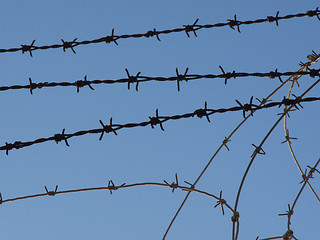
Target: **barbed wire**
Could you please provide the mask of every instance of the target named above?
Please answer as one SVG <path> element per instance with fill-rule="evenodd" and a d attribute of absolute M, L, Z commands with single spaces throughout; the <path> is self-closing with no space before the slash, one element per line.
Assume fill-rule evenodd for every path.
<path fill-rule="evenodd" d="M 306 177 L 306 172 L 304 173 L 294 153 L 292 145 L 290 140 L 296 140 L 297 138 L 290 136 L 289 131 L 287 125 L 287 120 L 289 116 L 287 113 L 284 117 L 284 125 L 285 141 L 281 142 L 283 143 L 287 142 L 287 144 L 288 146 L 293 159 L 297 167 L 301 174 L 303 181 Z M 295 81 L 292 81 L 288 91 L 287 97 L 291 97 L 289 96 L 292 94 L 294 97 L 295 95 L 291 93 L 294 86 L 295 82 Z M 320 203 L 320 199 L 319 197 L 311 185 L 310 182 L 307 182 L 308 185 L 311 190 L 316 198 Z M 312 56 L 316 56 L 314 50 Z M 296 80 L 297 85 L 299 86 L 299 84 Z"/>
<path fill-rule="evenodd" d="M 225 213 L 224 206 L 228 208 L 232 213 L 233 211 L 232 207 L 228 204 L 226 200 L 222 198 L 222 191 L 220 191 L 219 197 L 210 193 L 195 188 L 191 186 L 190 187 L 186 186 L 179 185 L 178 180 L 177 173 L 175 176 L 175 181 L 170 184 L 164 179 L 164 183 L 158 182 L 145 182 L 129 184 L 124 183 L 120 185 L 115 185 L 113 180 L 109 180 L 107 186 L 97 187 L 84 188 L 58 191 L 58 185 L 56 185 L 55 190 L 49 191 L 45 185 L 45 192 L 36 194 L 27 195 L 19 197 L 4 199 L 0 192 L 0 205 L 5 203 L 17 201 L 26 199 L 35 198 L 46 196 L 53 196 L 61 194 L 67 194 L 81 192 L 95 191 L 104 190 L 108 190 L 112 196 L 114 190 L 136 187 L 147 186 L 156 186 L 167 187 L 171 189 L 173 194 L 176 189 L 180 189 L 184 191 L 192 192 L 196 192 L 203 195 L 213 198 L 218 201 L 214 207 L 215 208 L 220 205 L 222 210 L 223 216 Z M 187 184 L 190 184 L 186 181 L 183 181 Z"/>
<path fill-rule="evenodd" d="M 286 211 L 286 213 L 277 214 L 280 216 L 287 216 L 287 229 L 284 235 L 275 237 L 260 239 L 259 239 L 259 235 L 256 239 L 256 240 L 261 240 L 280 239 L 293 239 L 291 238 L 298 239 L 292 234 L 294 233 L 292 229 L 290 228 L 291 222 L 291 218 L 293 215 L 296 204 L 301 195 L 302 191 L 304 190 L 305 186 L 309 181 L 310 178 L 313 178 L 313 173 L 316 172 L 320 174 L 320 171 L 316 169 L 318 164 L 320 163 L 320 157 L 314 166 L 314 167 L 307 166 L 310 168 L 310 169 L 303 181 L 304 182 L 299 191 L 292 205 L 288 204 L 288 211 Z"/>
<path fill-rule="evenodd" d="M 210 159 L 195 181 L 193 185 L 196 186 L 215 158 L 221 150 L 221 149 L 225 147 L 229 152 L 229 149 L 227 145 L 227 143 L 231 141 L 231 138 L 245 122 L 249 119 L 250 115 L 249 115 L 241 121 L 235 128 L 222 142 L 222 143 Z M 267 96 L 261 100 L 257 99 L 260 103 L 259 106 L 263 106 L 265 103 L 269 102 L 271 97 L 287 83 L 287 82 L 292 81 L 292 84 L 296 83 L 298 86 L 298 81 L 301 76 L 302 75 L 294 75 L 296 76 L 291 76 L 281 84 Z M 306 57 L 309 61 L 306 63 L 302 63 L 301 60 L 299 65 L 302 67 L 297 71 L 303 71 L 314 63 L 316 63 L 320 58 L 320 53 L 318 56 L 313 50 L 311 54 Z M 168 226 L 165 233 L 163 237 L 163 240 L 165 239 L 172 226 L 174 222 L 190 195 L 190 192 L 188 192 L 185 197 L 175 214 Z"/>
<path fill-rule="evenodd" d="M 265 153 L 263 149 L 262 148 L 263 145 L 274 130 L 276 127 L 284 117 L 294 106 L 295 105 L 290 105 L 292 106 L 287 106 L 284 111 L 278 119 L 267 133 L 259 145 L 252 145 L 256 148 L 255 149 L 250 158 L 252 158 L 251 159 L 246 169 L 241 181 L 236 198 L 235 204 L 234 207 L 234 214 L 232 218 L 231 219 L 233 224 L 232 229 L 232 240 L 236 240 L 238 239 L 239 229 L 239 214 L 237 211 L 239 201 L 241 192 L 244 184 L 244 182 L 251 167 L 257 155 L 265 155 Z M 310 90 L 320 82 L 320 78 L 315 82 L 306 90 L 302 93 L 300 97 L 302 97 L 306 95 Z"/>
<path fill-rule="evenodd" d="M 268 77 L 271 79 L 278 78 L 281 83 L 283 82 L 281 76 L 309 76 L 313 78 L 320 75 L 320 69 L 310 69 L 308 63 L 302 63 L 301 61 L 300 66 L 307 66 L 307 71 L 298 71 L 278 72 L 278 68 L 274 71 L 266 72 L 254 72 L 250 73 L 246 72 L 235 72 L 234 70 L 231 72 L 225 72 L 223 68 L 219 66 L 223 74 L 187 74 L 189 68 L 186 69 L 184 74 L 180 74 L 176 67 L 176 76 L 167 77 L 163 77 L 141 76 L 139 71 L 135 76 L 131 75 L 126 68 L 127 78 L 123 78 L 112 80 L 88 80 L 86 74 L 83 80 L 78 80 L 74 82 L 46 82 L 34 83 L 30 77 L 29 80 L 29 85 L 23 85 L 0 86 L 0 91 L 23 89 L 29 89 L 32 96 L 34 89 L 40 89 L 44 88 L 61 86 L 62 87 L 74 86 L 77 88 L 77 92 L 79 92 L 80 88 L 87 86 L 92 90 L 94 90 L 93 85 L 102 84 L 106 84 L 127 83 L 128 90 L 130 90 L 130 84 L 136 84 L 135 88 L 138 92 L 138 87 L 141 82 L 157 81 L 161 82 L 172 81 L 176 81 L 178 91 L 180 91 L 180 82 L 184 81 L 187 82 L 191 80 L 206 79 L 217 79 L 215 78 L 225 79 L 224 83 L 227 84 L 227 81 L 232 78 L 245 77 Z M 313 57 L 316 58 L 317 54 L 314 53 Z"/>
<path fill-rule="evenodd" d="M 21 142 L 23 141 L 16 141 L 12 143 L 5 142 L 5 146 L 0 146 L 0 150 L 5 150 L 7 155 L 10 150 L 14 149 L 18 149 L 29 146 L 49 141 L 54 141 L 57 143 L 64 141 L 67 146 L 69 146 L 68 139 L 76 136 L 80 136 L 88 134 L 100 134 L 99 140 L 102 140 L 104 133 L 109 133 L 113 132 L 116 136 L 118 130 L 125 128 L 144 127 L 149 125 L 153 128 L 158 124 L 163 132 L 164 130 L 163 123 L 172 120 L 176 120 L 190 118 L 196 116 L 199 118 L 206 117 L 207 121 L 210 122 L 209 116 L 218 113 L 222 113 L 238 111 L 242 111 L 244 119 L 246 116 L 246 112 L 250 112 L 249 115 L 253 116 L 253 112 L 258 110 L 265 109 L 277 106 L 279 107 L 284 106 L 294 106 L 297 110 L 302 102 L 310 102 L 319 101 L 320 97 L 313 97 L 303 98 L 300 96 L 294 99 L 290 99 L 283 97 L 283 100 L 279 102 L 272 102 L 266 103 L 260 106 L 253 104 L 253 97 L 251 97 L 250 102 L 243 104 L 236 100 L 239 105 L 229 108 L 211 109 L 207 108 L 207 102 L 205 102 L 205 107 L 198 109 L 193 112 L 180 115 L 166 116 L 159 116 L 158 109 L 156 109 L 156 117 L 149 117 L 149 121 L 137 123 L 113 124 L 113 120 L 114 119 L 110 118 L 110 123 L 105 125 L 100 119 L 99 121 L 102 127 L 97 129 L 85 130 L 78 131 L 74 133 L 69 134 L 65 133 L 65 129 L 63 129 L 61 133 L 54 134 L 52 137 L 44 138 L 40 138 L 33 141 Z"/>
<path fill-rule="evenodd" d="M 30 45 L 26 44 L 23 44 L 18 48 L 0 49 L 0 53 L 11 52 L 16 52 L 20 51 L 24 54 L 25 53 L 29 53 L 32 58 L 32 52 L 39 50 L 53 49 L 62 48 L 65 53 L 68 48 L 75 54 L 77 52 L 73 49 L 80 45 L 86 45 L 96 43 L 100 43 L 104 42 L 108 44 L 113 42 L 118 45 L 117 41 L 121 39 L 136 38 L 140 38 L 145 37 L 147 38 L 155 36 L 159 42 L 160 40 L 159 35 L 166 34 L 185 32 L 188 38 L 190 37 L 189 33 L 193 33 L 196 38 L 197 34 L 196 32 L 202 29 L 208 29 L 228 26 L 233 30 L 237 29 L 240 34 L 240 25 L 248 25 L 266 22 L 270 23 L 275 22 L 278 27 L 280 20 L 296 18 L 305 17 L 317 17 L 320 22 L 320 11 L 318 6 L 315 10 L 310 10 L 304 13 L 299 13 L 282 16 L 283 17 L 279 16 L 279 10 L 276 14 L 276 16 L 268 16 L 265 18 L 253 20 L 241 21 L 238 20 L 235 14 L 233 19 L 227 19 L 227 22 L 222 23 L 199 25 L 201 24 L 197 24 L 199 20 L 198 18 L 192 25 L 183 25 L 183 27 L 172 29 L 157 31 L 154 27 L 154 29 L 145 33 L 128 34 L 120 35 L 115 35 L 115 31 L 113 27 L 110 35 L 91 40 L 77 41 L 79 38 L 75 38 L 71 41 L 66 41 L 62 39 L 61 40 L 62 43 L 58 44 L 38 46 L 34 45 L 35 41 L 34 39 Z"/>

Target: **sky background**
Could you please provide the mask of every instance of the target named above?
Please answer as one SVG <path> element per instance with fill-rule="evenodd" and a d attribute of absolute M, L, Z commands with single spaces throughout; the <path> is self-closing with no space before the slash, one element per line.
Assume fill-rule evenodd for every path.
<path fill-rule="evenodd" d="M 305 17 L 279 21 L 279 27 L 269 23 L 240 26 L 241 33 L 228 27 L 199 30 L 197 39 L 191 32 L 189 39 L 184 32 L 160 36 L 161 43 L 154 38 L 118 39 L 119 45 L 102 43 L 76 47 L 74 55 L 69 48 L 65 53 L 61 48 L 34 51 L 32 59 L 28 53 L 0 53 L 1 86 L 29 83 L 29 76 L 35 82 L 73 82 L 87 75 L 89 80 L 126 78 L 125 67 L 132 75 L 138 72 L 147 76 L 174 76 L 177 67 L 182 73 L 187 66 L 190 74 L 220 74 L 219 64 L 227 71 L 256 72 L 269 72 L 276 68 L 280 71 L 297 71 L 300 61 L 307 62 L 306 56 L 313 50 L 319 53 L 320 22 L 315 18 Z M 118 136 L 106 133 L 101 142 L 97 133 L 69 139 L 70 147 L 50 142 L 10 151 L 8 156 L 0 151 L 0 189 L 3 199 L 45 192 L 45 184 L 51 191 L 58 184 L 60 190 L 106 186 L 111 179 L 117 184 L 143 182 L 172 182 L 176 172 L 182 185 L 183 181 L 194 182 L 222 141 L 243 119 L 242 112 L 214 114 L 209 124 L 205 119 L 194 118 L 164 123 L 164 133 L 159 126 L 118 130 Z M 229 80 L 227 85 L 220 79 L 182 82 L 178 93 L 175 82 L 151 82 L 139 84 L 139 91 L 128 90 L 126 84 L 94 85 L 94 91 L 84 86 L 78 94 L 75 87 L 37 88 L 31 96 L 29 90 L 11 90 L 1 92 L 0 142 L 28 141 L 60 133 L 65 128 L 68 133 L 100 127 L 99 120 L 107 123 L 110 117 L 118 124 L 147 121 L 159 108 L 159 115 L 172 115 L 192 112 L 208 103 L 208 108 L 226 108 L 236 106 L 235 100 L 245 103 L 253 96 L 262 99 L 281 84 L 276 79 L 247 77 Z M 181 1 L 60 1 L 13 1 L 1 1 L 1 28 L 0 48 L 19 47 L 36 39 L 35 45 L 61 44 L 61 39 L 67 41 L 96 39 L 110 34 L 113 27 L 116 34 L 144 33 L 155 28 L 159 30 L 170 29 L 193 23 L 199 17 L 199 24 L 225 22 L 236 14 L 238 20 L 251 20 L 273 16 L 280 10 L 279 16 L 304 12 L 320 7 L 318 0 L 300 1 Z M 0 236 L 6 240 L 17 239 L 162 239 L 167 227 L 186 194 L 180 189 L 171 194 L 171 189 L 160 187 L 138 187 L 118 190 L 111 196 L 108 191 L 77 193 L 37 198 L 6 203 L 0 206 Z M 286 144 L 279 144 L 285 140 L 282 121 L 263 147 L 267 155 L 257 157 L 246 180 L 239 202 L 240 222 L 240 239 L 251 239 L 283 235 L 286 230 L 287 219 L 277 215 L 286 211 L 288 203 L 292 204 L 300 188 L 301 175 L 294 163 Z M 277 119 L 280 108 L 258 111 L 232 138 L 229 144 L 230 152 L 223 148 L 196 187 L 216 195 L 222 190 L 224 197 L 233 208 L 240 181 L 253 153 L 252 143 L 258 145 Z M 230 210 L 223 216 L 214 199 L 193 193 L 180 213 L 166 239 L 231 239 L 232 224 Z M 304 108 L 291 114 L 288 123 L 289 134 L 299 139 L 293 142 L 293 148 L 303 169 L 308 165 L 313 166 L 319 157 L 319 102 L 304 104 Z M 291 228 L 298 239 L 313 239 L 319 228 L 320 205 L 307 186 L 294 211 Z M 292 92 L 298 96 L 316 80 L 309 77 L 301 77 L 300 88 L 295 87 Z M 288 84 L 271 99 L 280 102 L 290 89 Z M 311 183 L 320 195 L 320 176 L 316 174 Z M 319 85 L 306 96 L 319 97 Z M 318 63 L 311 68 L 320 68 Z"/>

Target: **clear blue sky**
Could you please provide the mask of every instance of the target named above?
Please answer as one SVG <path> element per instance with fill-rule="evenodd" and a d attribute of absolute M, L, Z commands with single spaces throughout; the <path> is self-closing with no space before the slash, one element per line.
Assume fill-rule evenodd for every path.
<path fill-rule="evenodd" d="M 274 23 L 263 23 L 240 27 L 241 33 L 226 27 L 197 31 L 197 38 L 191 33 L 189 39 L 184 32 L 160 36 L 161 43 L 154 38 L 124 39 L 118 41 L 119 45 L 102 43 L 76 47 L 74 55 L 69 48 L 65 53 L 61 48 L 35 51 L 32 58 L 26 53 L 0 53 L 1 85 L 28 84 L 30 76 L 34 82 L 72 82 L 88 76 L 88 80 L 126 78 L 125 67 L 133 74 L 140 72 L 147 76 L 174 76 L 177 67 L 182 73 L 187 66 L 190 74 L 220 74 L 219 64 L 227 71 L 256 72 L 268 72 L 276 68 L 280 71 L 297 71 L 299 61 L 307 62 L 306 56 L 313 50 L 319 53 L 320 22 L 315 18 L 304 17 L 280 21 L 277 28 Z M 182 185 L 184 180 L 193 183 L 224 138 L 243 120 L 242 112 L 213 115 L 209 124 L 205 119 L 194 118 L 164 123 L 164 133 L 158 125 L 153 130 L 150 126 L 120 130 L 117 135 L 107 134 L 99 141 L 99 133 L 71 138 L 67 147 L 62 143 L 48 142 L 10 151 L 8 156 L 0 151 L 0 189 L 3 199 L 45 192 L 44 185 L 50 189 L 67 190 L 87 187 L 106 186 L 111 179 L 117 184 L 143 182 L 172 182 L 176 172 Z M 65 128 L 67 133 L 100 127 L 99 120 L 107 123 L 110 117 L 118 124 L 146 121 L 159 109 L 159 115 L 183 114 L 202 107 L 207 100 L 209 108 L 226 108 L 236 106 L 235 100 L 245 103 L 252 97 L 263 98 L 279 85 L 279 80 L 251 77 L 231 79 L 226 86 L 223 79 L 182 82 L 178 93 L 175 82 L 156 82 L 140 83 L 138 93 L 132 87 L 129 91 L 126 84 L 95 85 L 93 91 L 86 87 L 77 92 L 75 87 L 37 88 L 31 96 L 28 90 L 1 91 L 0 143 L 31 140 L 51 136 Z M 36 40 L 35 45 L 61 44 L 61 40 L 89 40 L 109 35 L 113 27 L 116 34 L 144 33 L 155 28 L 159 30 L 170 29 L 193 23 L 199 17 L 199 24 L 224 22 L 237 14 L 237 20 L 251 20 L 273 16 L 280 10 L 279 16 L 304 12 L 320 7 L 317 0 L 303 1 L 234 1 L 142 1 L 18 1 L 1 1 L 1 28 L 0 48 L 18 47 Z M 112 196 L 106 191 L 78 193 L 36 198 L 6 203 L 0 206 L 0 235 L 5 240 L 22 239 L 161 239 L 168 225 L 187 193 L 178 189 L 172 194 L 170 189 L 161 187 L 138 187 L 115 191 Z M 286 230 L 286 217 L 279 217 L 293 201 L 300 188 L 301 176 L 284 141 L 283 121 L 264 145 L 266 155 L 257 157 L 245 183 L 239 204 L 240 220 L 240 240 L 282 235 Z M 230 152 L 223 148 L 196 187 L 218 196 L 221 189 L 225 199 L 233 207 L 240 182 L 253 150 L 252 143 L 258 145 L 276 120 L 281 109 L 275 108 L 257 112 L 234 136 L 229 144 Z M 231 214 L 228 210 L 224 216 L 219 208 L 214 208 L 215 200 L 193 192 L 179 215 L 166 239 L 231 239 Z M 289 134 L 299 139 L 293 143 L 294 150 L 303 168 L 316 162 L 319 157 L 319 103 L 305 103 L 303 110 L 294 112 L 288 120 Z M 295 209 L 291 226 L 297 239 L 313 239 L 319 228 L 320 204 L 306 187 Z M 295 87 L 292 92 L 298 96 L 316 80 L 309 77 L 301 77 L 300 88 Z M 288 84 L 271 99 L 280 102 L 289 90 Z M 316 174 L 311 182 L 320 195 L 320 176 Z M 319 96 L 319 85 L 306 96 Z M 312 68 L 319 68 L 319 63 Z"/>

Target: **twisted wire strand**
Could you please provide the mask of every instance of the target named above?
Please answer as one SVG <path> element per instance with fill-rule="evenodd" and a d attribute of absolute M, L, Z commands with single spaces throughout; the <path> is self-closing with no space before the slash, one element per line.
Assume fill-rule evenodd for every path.
<path fill-rule="evenodd" d="M 208 29 L 228 26 L 235 31 L 237 29 L 240 34 L 240 25 L 248 25 L 267 22 L 275 22 L 278 27 L 280 20 L 305 17 L 317 17 L 320 22 L 320 17 L 319 15 L 320 11 L 318 7 L 314 10 L 310 10 L 304 13 L 291 14 L 283 16 L 279 16 L 279 10 L 275 16 L 268 16 L 265 18 L 260 19 L 243 21 L 238 21 L 235 14 L 233 19 L 228 19 L 227 22 L 222 23 L 210 24 L 201 25 L 197 23 L 199 19 L 198 19 L 191 25 L 183 25 L 183 27 L 177 28 L 158 31 L 155 29 L 142 33 L 131 34 L 115 35 L 113 27 L 111 34 L 106 36 L 91 40 L 77 41 L 77 38 L 75 38 L 71 41 L 66 41 L 62 39 L 60 44 L 47 45 L 39 46 L 34 45 L 35 39 L 30 45 L 24 44 L 20 47 L 5 49 L 0 49 L 0 53 L 11 52 L 16 52 L 20 51 L 24 54 L 25 53 L 29 53 L 32 58 L 32 53 L 37 50 L 41 50 L 62 48 L 65 53 L 68 48 L 74 53 L 76 53 L 74 48 L 81 45 L 86 45 L 96 43 L 100 43 L 104 42 L 108 44 L 113 42 L 118 45 L 117 41 L 121 39 L 136 38 L 140 38 L 145 37 L 147 38 L 155 36 L 159 42 L 160 40 L 159 35 L 175 33 L 184 32 L 186 33 L 187 37 L 190 37 L 189 33 L 193 33 L 196 37 L 197 36 L 196 32 L 202 29 Z"/>
<path fill-rule="evenodd" d="M 77 80 L 73 82 L 44 82 L 34 83 L 30 77 L 29 80 L 29 84 L 25 85 L 0 86 L 0 91 L 14 90 L 21 89 L 29 89 L 32 95 L 34 89 L 39 89 L 55 87 L 59 86 L 63 87 L 67 87 L 72 86 L 76 87 L 78 93 L 80 88 L 87 86 L 92 90 L 95 90 L 91 85 L 108 84 L 114 84 L 123 83 L 127 84 L 129 90 L 130 88 L 130 84 L 136 84 L 135 88 L 138 92 L 139 83 L 145 82 L 156 81 L 160 82 L 173 81 L 177 82 L 178 87 L 178 91 L 180 91 L 180 82 L 184 81 L 187 82 L 192 80 L 207 79 L 224 79 L 226 84 L 229 79 L 234 78 L 234 79 L 244 77 L 268 77 L 271 79 L 278 78 L 282 82 L 281 77 L 286 76 L 309 76 L 311 77 L 320 76 L 320 69 L 312 69 L 308 68 L 308 71 L 296 71 L 278 72 L 278 70 L 267 72 L 255 72 L 251 73 L 245 72 L 225 72 L 223 68 L 219 66 L 222 71 L 222 74 L 179 74 L 178 69 L 176 69 L 176 76 L 164 77 L 140 76 L 141 71 L 135 76 L 131 76 L 127 69 L 125 69 L 127 73 L 128 78 L 122 78 L 113 80 L 109 79 L 101 80 L 88 80 L 86 74 L 83 80 Z M 185 71 L 187 72 L 189 68 Z"/>
<path fill-rule="evenodd" d="M 300 189 L 300 190 L 297 195 L 291 207 L 289 210 L 288 215 L 287 213 L 288 218 L 287 223 L 288 229 L 290 229 L 290 220 L 293 214 L 293 211 L 301 195 L 301 194 L 309 180 L 312 176 L 315 171 L 318 171 L 316 172 L 320 173 L 316 168 L 320 162 L 320 157 L 314 166 L 315 167 L 310 168 L 309 172 L 304 180 L 304 182 Z"/>
<path fill-rule="evenodd" d="M 245 122 L 249 119 L 250 115 L 247 115 L 236 127 L 222 142 L 222 143 L 210 159 L 194 183 L 193 186 L 195 186 L 204 174 L 211 164 L 217 155 L 223 147 L 227 148 L 228 151 L 230 149 L 227 147 L 227 143 L 229 142 L 231 138 Z M 312 64 L 317 62 L 320 58 L 320 53 L 318 56 L 313 50 L 312 54 L 307 56 L 307 58 L 309 61 L 305 63 L 301 62 L 299 64 L 301 67 L 298 72 L 303 71 L 312 65 Z M 190 195 L 190 191 L 189 193 L 187 193 L 183 201 L 176 212 L 174 216 L 169 224 L 163 237 L 163 239 L 165 239 L 173 224 Z M 290 76 L 288 79 L 283 82 L 272 92 L 265 98 L 262 99 L 259 105 L 260 106 L 262 106 L 269 101 L 270 98 L 289 81 L 294 81 L 294 76 Z M 295 76 L 299 78 L 299 74 Z"/>
<path fill-rule="evenodd" d="M 309 183 L 309 179 L 312 178 L 313 178 L 313 174 L 316 170 L 319 174 L 320 172 L 316 169 L 320 161 L 320 157 L 314 166 L 315 167 L 309 167 L 310 169 L 308 173 L 304 179 L 304 182 L 299 191 L 291 207 L 290 208 L 290 204 L 288 204 L 288 211 L 285 211 L 287 212 L 283 214 L 279 214 L 279 216 L 287 216 L 287 229 L 284 235 L 282 236 L 273 237 L 261 239 L 259 239 L 259 237 L 256 238 L 256 240 L 261 240 L 278 239 L 292 239 L 292 238 L 296 239 L 296 238 L 293 234 L 293 232 L 291 228 L 290 230 L 291 221 L 291 217 L 293 216 L 295 205 L 296 207 L 297 202 L 301 195 L 307 183 Z"/>
<path fill-rule="evenodd" d="M 258 154 L 265 154 L 262 148 L 263 145 L 276 127 L 284 117 L 294 106 L 292 105 L 286 108 L 284 112 L 278 119 L 271 128 L 258 146 L 255 146 L 256 148 L 252 155 L 251 154 L 251 159 L 247 167 L 240 184 L 236 198 L 234 209 L 234 215 L 235 221 L 231 221 L 233 222 L 232 237 L 233 240 L 237 240 L 238 239 L 239 229 L 237 225 L 239 224 L 238 217 L 239 219 L 239 213 L 238 215 L 237 209 L 241 192 L 244 182 L 251 167 L 253 162 Z M 312 84 L 307 90 L 302 93 L 301 97 L 305 96 L 310 90 L 320 82 L 320 78 Z M 263 153 L 260 152 L 263 151 Z"/>
<path fill-rule="evenodd" d="M 302 176 L 303 180 L 306 178 L 306 174 L 303 171 L 294 153 L 292 145 L 290 139 L 292 139 L 293 138 L 289 136 L 289 131 L 287 127 L 287 115 L 285 115 L 284 118 L 284 128 L 285 138 L 289 148 L 290 152 L 295 163 Z M 307 183 L 310 189 L 313 193 L 314 195 L 317 199 L 320 204 L 320 199 L 319 197 L 312 186 L 308 180 Z M 292 90 L 293 87 L 295 83 L 295 81 L 292 81 L 291 85 L 289 89 L 287 97 L 290 97 Z M 293 139 L 295 139 L 294 137 Z"/>
<path fill-rule="evenodd" d="M 31 141 L 24 142 L 20 141 L 15 141 L 14 143 L 10 143 L 6 142 L 4 146 L 0 146 L 0 150 L 5 151 L 7 155 L 10 150 L 14 149 L 18 149 L 29 146 L 49 141 L 55 141 L 56 143 L 64 141 L 67 146 L 70 146 L 67 140 L 73 137 L 80 136 L 88 134 L 101 134 L 99 140 L 103 139 L 104 133 L 114 133 L 116 136 L 118 130 L 125 128 L 144 127 L 150 125 L 153 129 L 155 125 L 160 125 L 161 130 L 165 131 L 162 124 L 170 120 L 177 120 L 189 118 L 196 116 L 200 118 L 205 117 L 210 122 L 209 116 L 218 113 L 222 113 L 238 111 L 243 111 L 243 117 L 246 118 L 245 113 L 249 111 L 252 116 L 253 111 L 270 108 L 278 106 L 279 107 L 283 105 L 286 106 L 295 106 L 298 104 L 305 102 L 310 102 L 319 101 L 320 97 L 309 97 L 307 98 L 297 97 L 294 99 L 287 99 L 284 97 L 282 101 L 276 102 L 270 102 L 260 106 L 252 104 L 253 97 L 251 97 L 250 103 L 242 104 L 237 100 L 236 100 L 239 105 L 230 108 L 210 109 L 207 108 L 207 104 L 205 101 L 205 108 L 198 109 L 193 112 L 180 115 L 166 116 L 159 116 L 157 108 L 155 117 L 149 117 L 149 121 L 142 122 L 138 123 L 114 124 L 112 122 L 112 118 L 110 118 L 110 125 L 105 125 L 100 119 L 101 128 L 92 129 L 88 130 L 83 130 L 68 134 L 66 133 L 64 128 L 62 133 L 57 133 L 50 137 L 45 138 L 41 138 Z"/>
<path fill-rule="evenodd" d="M 117 186 L 115 185 L 114 184 L 112 180 L 110 180 L 108 185 L 109 186 L 84 188 L 68 190 L 57 191 L 58 187 L 57 185 L 55 191 L 48 191 L 47 187 L 45 186 L 46 193 L 42 193 L 27 195 L 19 197 L 4 199 L 2 199 L 2 196 L 0 192 L 0 196 L 1 198 L 0 200 L 0 204 L 8 203 L 9 202 L 13 202 L 26 199 L 37 198 L 45 196 L 53 196 L 61 194 L 67 194 L 81 192 L 95 191 L 104 190 L 109 190 L 111 195 L 114 190 L 129 188 L 145 186 L 159 186 L 171 188 L 174 192 L 174 189 L 179 189 L 190 192 L 194 192 L 213 198 L 218 201 L 223 201 L 223 205 L 224 205 L 232 212 L 234 211 L 233 210 L 231 206 L 223 199 L 205 191 L 190 187 L 178 185 L 174 183 L 170 185 L 166 183 L 152 182 L 145 182 L 129 184 L 125 184 L 125 183 Z"/>

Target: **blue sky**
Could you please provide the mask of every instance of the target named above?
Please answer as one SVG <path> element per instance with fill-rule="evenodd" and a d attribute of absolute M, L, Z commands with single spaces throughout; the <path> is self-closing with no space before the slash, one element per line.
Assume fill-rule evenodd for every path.
<path fill-rule="evenodd" d="M 69 48 L 65 53 L 61 48 L 34 51 L 32 59 L 28 53 L 1 53 L 1 86 L 29 83 L 29 76 L 35 82 L 73 82 L 87 75 L 89 80 L 126 78 L 125 67 L 133 74 L 140 72 L 147 76 L 174 76 L 176 67 L 182 73 L 187 66 L 190 74 L 220 74 L 219 64 L 227 71 L 254 72 L 268 72 L 277 68 L 281 71 L 297 71 L 300 61 L 307 62 L 306 56 L 313 50 L 319 54 L 319 22 L 315 16 L 279 21 L 279 28 L 273 22 L 241 26 L 241 34 L 227 27 L 199 30 L 197 38 L 190 34 L 190 39 L 183 33 L 160 35 L 161 43 L 154 38 L 119 39 L 119 45 L 102 43 L 76 47 L 74 55 Z M 0 151 L 0 189 L 3 199 L 45 192 L 44 185 L 50 189 L 67 190 L 87 187 L 106 186 L 111 179 L 117 184 L 128 183 L 173 181 L 176 172 L 181 184 L 185 181 L 194 182 L 222 141 L 243 120 L 242 111 L 213 115 L 210 124 L 204 119 L 192 118 L 164 123 L 164 133 L 157 125 L 154 130 L 150 126 L 120 130 L 117 136 L 107 133 L 100 142 L 98 133 L 69 139 L 70 148 L 61 143 L 49 142 L 10 151 L 8 156 Z M 159 115 L 183 114 L 203 107 L 206 100 L 209 108 L 226 108 L 236 106 L 235 99 L 246 104 L 251 96 L 262 99 L 281 84 L 276 79 L 248 77 L 231 79 L 226 86 L 223 79 L 182 82 L 178 93 L 175 82 L 149 82 L 139 84 L 139 91 L 127 90 L 127 84 L 95 85 L 93 91 L 86 87 L 77 92 L 75 87 L 60 87 L 35 89 L 32 96 L 28 90 L 12 90 L 0 92 L 2 111 L 0 122 L 0 142 L 28 141 L 60 133 L 65 128 L 67 133 L 100 127 L 99 120 L 107 123 L 110 117 L 118 124 L 146 121 L 159 109 Z M 207 1 L 194 2 L 178 1 L 18 1 L 1 2 L 2 10 L 0 48 L 18 47 L 36 40 L 35 45 L 61 44 L 61 39 L 67 41 L 96 39 L 110 34 L 113 27 L 116 34 L 144 33 L 155 28 L 159 30 L 170 29 L 193 23 L 199 17 L 199 24 L 225 22 L 236 14 L 238 20 L 251 20 L 273 16 L 280 10 L 279 16 L 305 12 L 319 7 L 319 1 L 223 1 L 219 2 Z M 115 239 L 161 239 L 167 227 L 186 194 L 180 189 L 171 194 L 171 189 L 160 187 L 139 187 L 116 190 L 112 196 L 106 191 L 64 194 L 5 203 L 0 206 L 0 233 L 6 239 Z M 257 157 L 246 180 L 239 202 L 240 222 L 239 239 L 255 239 L 258 235 L 263 238 L 282 235 L 286 230 L 286 218 L 277 216 L 287 210 L 287 205 L 292 203 L 300 188 L 301 176 L 284 141 L 283 121 L 264 144 L 266 155 Z M 233 137 L 228 145 L 231 150 L 222 149 L 197 185 L 199 189 L 218 195 L 221 189 L 225 199 L 233 207 L 240 182 L 254 149 L 251 144 L 259 144 L 276 120 L 281 109 L 273 108 L 255 113 Z M 227 211 L 224 217 L 213 199 L 192 192 L 166 239 L 231 239 L 231 213 Z M 302 167 L 313 166 L 319 157 L 319 103 L 304 103 L 304 108 L 291 114 L 287 124 L 291 135 L 298 138 L 292 145 Z M 320 205 L 307 187 L 295 208 L 291 226 L 297 239 L 312 239 L 317 232 Z M 301 77 L 300 88 L 294 87 L 292 92 L 298 96 L 316 80 L 309 77 Z M 271 99 L 280 102 L 290 89 L 288 83 Z M 320 176 L 315 173 L 315 178 L 310 181 L 320 195 Z M 319 97 L 319 85 L 306 95 Z M 311 68 L 319 68 L 318 62 Z"/>

